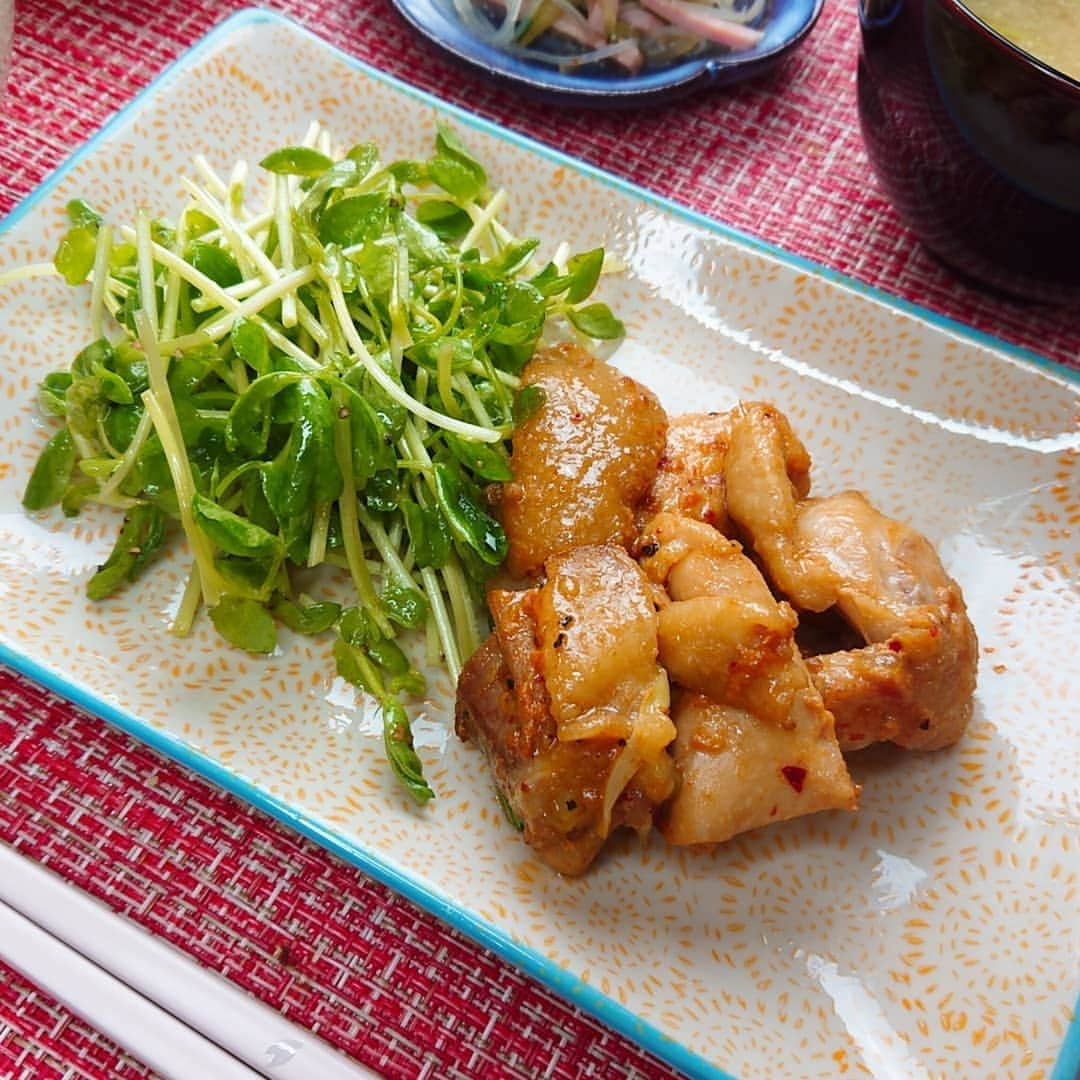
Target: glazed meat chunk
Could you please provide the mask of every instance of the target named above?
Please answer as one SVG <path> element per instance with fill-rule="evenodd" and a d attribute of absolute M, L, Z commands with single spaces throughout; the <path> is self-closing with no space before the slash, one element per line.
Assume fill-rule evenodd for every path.
<path fill-rule="evenodd" d="M 917 531 L 878 512 L 860 492 L 846 492 L 822 498 L 807 498 L 809 461 L 781 414 L 771 406 L 757 405 L 737 409 L 727 463 L 727 493 L 730 516 L 752 546 L 777 590 L 802 611 L 835 613 L 857 640 L 811 657 L 807 664 L 835 720 L 842 748 L 856 749 L 877 741 L 891 741 L 910 749 L 936 750 L 957 742 L 972 716 L 977 664 L 977 640 L 958 584 L 947 574 L 934 547 Z"/>
<path fill-rule="evenodd" d="M 834 715 L 844 749 L 856 749 L 881 740 L 890 740 L 910 749 L 935 750 L 951 745 L 960 738 L 972 717 L 977 665 L 977 641 L 959 586 L 946 573 L 933 546 L 915 530 L 880 513 L 858 492 L 847 492 L 802 503 L 796 535 L 801 549 L 814 553 L 836 582 L 836 610 L 866 643 L 863 647 L 824 652 L 808 658 L 809 669 Z"/>
<path fill-rule="evenodd" d="M 639 511 L 639 518 L 642 524 L 663 510 L 705 522 L 722 531 L 726 529 L 727 519 L 724 475 L 730 425 L 730 413 L 709 413 L 677 416 L 670 419 L 665 450 L 650 490 Z"/>
<path fill-rule="evenodd" d="M 545 584 L 524 591 L 491 590 L 489 604 L 496 630 L 464 669 L 458 685 L 456 723 L 459 736 L 479 742 L 490 762 L 502 800 L 522 827 L 525 841 L 554 869 L 570 875 L 582 873 L 594 859 L 613 829 L 627 825 L 644 835 L 651 828 L 654 811 L 674 790 L 674 768 L 666 748 L 676 734 L 668 714 L 668 680 L 657 659 L 657 620 L 651 589 L 640 569 L 620 547 L 593 544 L 547 560 Z"/>
<path fill-rule="evenodd" d="M 512 481 L 498 492 L 497 511 L 508 537 L 507 571 L 514 576 L 536 576 L 548 558 L 583 545 L 614 543 L 628 548 L 635 535 L 634 511 L 649 489 L 665 446 L 667 417 L 652 392 L 578 347 L 563 344 L 538 353 L 524 369 L 522 382 L 539 388 L 543 396 L 541 407 L 515 430 L 511 458 Z"/>
<path fill-rule="evenodd" d="M 659 655 L 676 689 L 671 713 L 678 732 L 673 752 L 680 783 L 659 824 L 664 836 L 675 844 L 715 844 L 752 828 L 826 809 L 854 809 L 857 796 L 836 742 L 833 722 L 794 642 L 796 618 L 789 605 L 776 602 L 760 573 L 738 545 L 704 523 L 670 514 L 659 514 L 643 531 L 640 547 L 643 568 L 653 581 L 665 586 L 672 601 L 658 611 Z"/>

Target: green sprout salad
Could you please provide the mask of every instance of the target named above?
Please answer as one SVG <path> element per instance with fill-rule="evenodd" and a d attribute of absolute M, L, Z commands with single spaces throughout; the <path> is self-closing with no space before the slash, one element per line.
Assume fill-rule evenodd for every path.
<path fill-rule="evenodd" d="M 384 163 L 371 143 L 333 154 L 329 133 L 315 124 L 300 144 L 276 150 L 260 162 L 270 193 L 254 207 L 243 162 L 225 179 L 197 157 L 198 182 L 183 179 L 188 198 L 174 225 L 140 210 L 132 226 L 109 223 L 83 200 L 68 203 L 69 226 L 50 267 L 74 287 L 90 282 L 90 340 L 67 369 L 50 373 L 40 382 L 40 408 L 60 423 L 32 470 L 22 502 L 32 512 L 58 506 L 69 516 L 94 502 L 124 512 L 113 551 L 87 583 L 87 596 L 101 602 L 147 570 L 163 547 L 182 532 L 193 561 L 172 629 L 184 636 L 203 607 L 220 636 L 233 646 L 263 655 L 276 649 L 280 625 L 303 635 L 332 633 L 337 674 L 375 697 L 381 706 L 386 754 L 394 773 L 418 804 L 431 799 L 403 701 L 425 692 L 425 679 L 400 643 L 406 631 L 425 633 L 428 663 L 442 663 L 454 681 L 487 630 L 482 585 L 504 560 L 507 538 L 485 503 L 484 485 L 510 480 L 508 441 L 515 424 L 540 404 L 536 390 L 519 389 L 519 375 L 552 320 L 586 342 L 620 337 L 624 329 L 606 305 L 589 299 L 606 264 L 603 249 L 539 260 L 537 240 L 516 238 L 499 220 L 508 198 L 451 129 L 439 126 L 431 158 Z M 327 565 L 347 569 L 355 593 L 349 606 L 319 596 L 309 569 Z M 2 277 L 33 276 L 45 267 L 24 267 Z"/>

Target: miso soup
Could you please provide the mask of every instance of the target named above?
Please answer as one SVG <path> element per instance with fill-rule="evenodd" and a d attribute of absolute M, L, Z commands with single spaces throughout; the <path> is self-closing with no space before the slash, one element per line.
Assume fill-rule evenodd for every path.
<path fill-rule="evenodd" d="M 1006 38 L 1047 65 L 1080 81 L 1080 0 L 962 0 L 963 5 Z"/>

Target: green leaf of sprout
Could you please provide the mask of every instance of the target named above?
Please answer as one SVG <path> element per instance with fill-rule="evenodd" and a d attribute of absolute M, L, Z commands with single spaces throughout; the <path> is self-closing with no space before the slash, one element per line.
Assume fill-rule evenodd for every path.
<path fill-rule="evenodd" d="M 565 292 L 569 287 L 573 279 L 570 274 L 561 274 L 556 266 L 552 263 L 548 263 L 541 271 L 529 279 L 529 283 L 540 292 L 543 297 L 550 298 Z"/>
<path fill-rule="evenodd" d="M 507 538 L 501 526 L 493 518 L 480 508 L 478 501 L 471 494 L 458 467 L 439 461 L 433 468 L 437 496 L 451 531 L 455 538 L 477 554 L 487 564 L 497 566 L 505 559 L 507 551 Z"/>
<path fill-rule="evenodd" d="M 483 479 L 496 482 L 505 482 L 513 479 L 509 460 L 501 444 L 484 443 L 467 440 L 448 432 L 444 437 L 444 441 L 456 459 L 474 474 Z"/>
<path fill-rule="evenodd" d="M 337 674 L 343 679 L 351 684 L 359 687 L 375 697 L 380 697 L 386 692 L 375 667 L 360 648 L 352 645 L 343 637 L 339 637 L 334 641 L 333 652 Z"/>
<path fill-rule="evenodd" d="M 135 580 L 161 547 L 166 536 L 166 516 L 157 506 L 144 504 L 133 508 L 127 515 L 111 553 L 106 561 L 90 579 L 87 584 L 86 594 L 91 600 L 100 601 L 111 595 L 125 583 Z"/>
<path fill-rule="evenodd" d="M 70 372 L 54 372 L 45 376 L 39 385 L 38 404 L 44 413 L 56 416 L 66 416 L 66 392 L 73 382 L 73 377 Z"/>
<path fill-rule="evenodd" d="M 572 256 L 567 262 L 567 269 L 571 280 L 566 296 L 567 303 L 577 304 L 585 300 L 593 291 L 598 283 L 604 260 L 604 248 L 599 248 L 591 251 Z"/>
<path fill-rule="evenodd" d="M 260 167 L 274 174 L 313 177 L 320 175 L 334 164 L 331 158 L 311 148 L 302 146 L 292 146 L 279 149 L 269 154 L 260 161 Z"/>
<path fill-rule="evenodd" d="M 342 198 L 332 204 L 319 216 L 317 230 L 320 241 L 324 244 L 335 244 L 346 247 L 363 244 L 381 235 L 386 226 L 389 204 L 386 193 L 369 193 Z"/>
<path fill-rule="evenodd" d="M 223 507 L 197 491 L 192 497 L 192 510 L 195 520 L 213 544 L 226 553 L 237 556 L 256 557 L 281 555 L 282 543 L 278 536 Z"/>
<path fill-rule="evenodd" d="M 422 592 L 397 582 L 389 582 L 385 587 L 380 597 L 384 610 L 393 621 L 408 629 L 417 629 L 423 626 L 430 610 L 427 601 Z"/>
<path fill-rule="evenodd" d="M 614 316 L 607 305 L 603 303 L 595 303 L 582 308 L 569 308 L 566 313 L 568 320 L 585 335 L 596 340 L 612 340 L 625 336 L 625 328 L 622 322 Z"/>
<path fill-rule="evenodd" d="M 27 510 L 37 511 L 59 504 L 71 480 L 77 456 L 74 441 L 70 431 L 66 426 L 52 436 L 46 444 L 36 462 L 23 495 L 22 504 Z"/>
<path fill-rule="evenodd" d="M 97 228 L 81 224 L 70 229 L 60 241 L 54 256 L 54 266 L 69 285 L 77 285 L 85 281 L 93 267 L 97 246 Z"/>
<path fill-rule="evenodd" d="M 430 200 L 419 204 L 416 210 L 416 219 L 445 241 L 454 240 L 464 235 L 472 225 L 472 221 L 467 212 L 454 202 L 437 200 Z"/>
<path fill-rule="evenodd" d="M 291 630 L 309 636 L 315 636 L 329 629 L 337 622 L 342 610 L 339 604 L 327 601 L 320 601 L 305 605 L 301 605 L 291 600 L 280 598 L 274 602 L 271 610 L 275 617 Z"/>
<path fill-rule="evenodd" d="M 423 806 L 435 796 L 424 777 L 422 764 L 414 748 L 408 717 L 400 703 L 392 699 L 382 701 L 384 732 L 384 743 L 387 757 L 396 776 L 418 805 Z"/>
<path fill-rule="evenodd" d="M 485 170 L 470 154 L 450 128 L 440 125 L 439 134 L 436 141 L 437 153 L 428 163 L 428 176 L 430 180 L 450 194 L 461 200 L 473 200 L 485 190 L 487 181 Z"/>
<path fill-rule="evenodd" d="M 259 376 L 236 399 L 229 411 L 226 429 L 227 446 L 241 450 L 253 456 L 262 454 L 266 449 L 269 436 L 270 416 L 270 406 L 274 398 L 284 390 L 299 383 L 304 377 L 298 373 L 279 371 Z"/>
<path fill-rule="evenodd" d="M 246 318 L 239 318 L 233 325 L 230 335 L 231 344 L 237 356 L 245 365 L 253 370 L 260 376 L 267 374 L 270 370 L 271 365 L 268 339 L 265 330 L 258 324 Z"/>
<path fill-rule="evenodd" d="M 405 502 L 402 507 L 407 527 L 411 547 L 418 567 L 425 568 L 441 569 L 446 565 L 451 549 L 452 537 L 444 515 L 438 506 L 423 507 L 415 502 Z"/>
<path fill-rule="evenodd" d="M 185 254 L 186 261 L 199 272 L 213 281 L 223 289 L 239 284 L 243 279 L 243 275 L 233 255 L 218 245 L 200 240 L 195 240 L 188 244 Z"/>
<path fill-rule="evenodd" d="M 65 209 L 71 227 L 87 227 L 96 231 L 103 222 L 103 216 L 82 198 L 74 198 L 67 203 Z"/>
<path fill-rule="evenodd" d="M 276 648 L 277 632 L 274 618 L 260 602 L 249 598 L 226 596 L 209 610 L 210 618 L 221 636 L 232 645 L 252 653 L 269 654 Z"/>

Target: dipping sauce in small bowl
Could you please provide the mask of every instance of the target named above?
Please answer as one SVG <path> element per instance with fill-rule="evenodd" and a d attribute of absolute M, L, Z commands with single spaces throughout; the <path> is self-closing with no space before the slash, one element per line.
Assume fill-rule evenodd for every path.
<path fill-rule="evenodd" d="M 1080 297 L 1080 76 L 1067 61 L 1070 45 L 1080 51 L 1080 41 L 1068 38 L 1079 7 L 1075 0 L 1060 0 L 1061 18 L 1054 20 L 1055 0 L 859 0 L 862 40 L 858 76 L 859 113 L 864 142 L 880 182 L 903 220 L 932 252 L 963 275 L 1008 294 L 1057 303 Z M 1053 24 L 1040 30 L 1055 44 L 1045 53 L 1068 70 L 1060 70 L 1003 35 L 1007 32 L 1028 43 L 1036 32 L 1010 18 L 1009 11 L 1037 15 Z"/>

